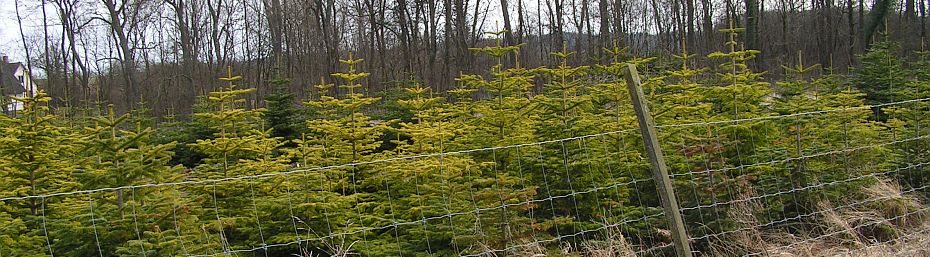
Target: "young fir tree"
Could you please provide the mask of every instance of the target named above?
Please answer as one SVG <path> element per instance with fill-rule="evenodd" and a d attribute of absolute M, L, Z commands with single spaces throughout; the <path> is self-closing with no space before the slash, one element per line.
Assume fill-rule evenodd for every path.
<path fill-rule="evenodd" d="M 795 188 L 858 177 L 870 171 L 870 167 L 886 167 L 887 150 L 880 147 L 863 149 L 858 151 L 843 151 L 835 155 L 822 155 L 826 152 L 861 147 L 880 143 L 882 127 L 868 121 L 870 110 L 859 108 L 864 105 L 864 95 L 845 84 L 838 76 L 831 74 L 818 78 L 807 75 L 820 65 L 805 66 L 799 52 L 797 64 L 791 67 L 783 66 L 786 71 L 786 80 L 778 83 L 780 89 L 772 107 L 779 114 L 793 114 L 822 111 L 832 111 L 824 114 L 801 115 L 783 118 L 779 143 L 770 145 L 770 155 L 782 157 L 781 153 L 798 159 L 766 172 L 758 183 L 763 192 L 769 194 L 789 188 Z M 799 215 L 808 215 L 824 202 L 843 201 L 871 181 L 867 180 L 856 180 L 832 186 L 800 191 L 790 194 L 772 198 L 767 204 L 766 221 L 778 220 Z"/>
<path fill-rule="evenodd" d="M 134 129 L 126 130 L 127 123 L 133 115 L 127 113 L 119 116 L 114 113 L 113 105 L 109 105 L 106 116 L 93 117 L 94 126 L 85 128 L 87 136 L 81 141 L 84 145 L 84 152 L 91 152 L 93 161 L 92 168 L 76 174 L 85 188 L 119 187 L 129 186 L 143 182 L 156 182 L 163 181 L 165 177 L 175 176 L 176 170 L 171 170 L 164 160 L 170 158 L 174 143 L 159 145 L 148 145 L 148 140 L 153 131 L 150 127 L 144 127 L 141 121 L 136 122 Z M 126 198 L 124 190 L 116 190 L 116 206 L 122 214 Z"/>
<path fill-rule="evenodd" d="M 615 198 L 613 190 L 593 190 L 607 185 L 600 179 L 608 176 L 607 169 L 595 160 L 589 159 L 592 149 L 601 149 L 596 141 L 571 140 L 562 142 L 541 145 L 540 154 L 544 157 L 528 159 L 528 164 L 532 167 L 538 167 L 548 172 L 542 173 L 533 173 L 529 181 L 537 185 L 546 185 L 544 197 L 553 196 L 573 195 L 552 200 L 549 212 L 541 211 L 537 217 L 555 222 L 566 221 L 558 217 L 574 217 L 568 224 L 552 224 L 561 227 L 552 229 L 558 233 L 572 233 L 593 228 L 606 221 L 610 216 L 605 208 L 607 199 Z M 542 94 L 533 99 L 540 107 L 539 121 L 534 124 L 534 131 L 538 140 L 551 140 L 593 134 L 599 130 L 601 125 L 593 116 L 588 114 L 594 106 L 587 92 L 587 84 L 581 79 L 589 73 L 589 66 L 572 67 L 568 65 L 568 59 L 575 53 L 564 51 L 550 54 L 558 59 L 558 66 L 538 69 L 548 81 L 544 86 Z M 592 192 L 576 195 L 575 192 Z M 595 222 L 585 223 L 586 219 Z"/>
<path fill-rule="evenodd" d="M 299 137 L 301 130 L 300 117 L 299 115 L 301 110 L 294 106 L 294 94 L 289 91 L 287 86 L 290 84 L 290 80 L 284 78 L 280 78 L 280 74 L 276 74 L 276 78 L 270 81 L 272 88 L 272 92 L 264 98 L 267 107 L 263 117 L 267 127 L 272 130 L 272 136 L 283 138 L 286 140 L 293 140 Z"/>
<path fill-rule="evenodd" d="M 532 199 L 536 189 L 520 182 L 520 177 L 512 175 L 518 172 L 516 163 L 510 168 L 498 165 L 508 163 L 502 159 L 515 153 L 509 149 L 491 153 L 491 161 L 480 165 L 470 156 L 461 154 L 447 155 L 435 158 L 416 159 L 403 174 L 413 173 L 414 180 L 408 188 L 409 196 L 414 197 L 408 202 L 423 210 L 422 217 L 439 216 L 449 213 L 460 212 L 468 213 L 472 208 L 495 208 L 495 210 L 467 215 L 459 215 L 447 220 L 439 220 L 432 227 L 414 228 L 410 230 L 411 235 L 421 235 L 440 239 L 435 241 L 447 246 L 442 252 L 453 254 L 462 254 L 482 244 L 504 247 L 502 243 L 527 240 L 534 235 L 532 221 L 524 215 L 533 206 L 523 205 L 506 208 L 500 207 L 505 204 L 515 204 Z M 401 124 L 400 133 L 410 136 L 410 143 L 401 145 L 398 149 L 403 154 L 425 154 L 446 152 L 453 139 L 469 130 L 467 120 L 457 119 L 459 104 L 442 104 L 440 98 L 427 95 L 428 89 L 418 86 L 409 89 L 413 99 L 403 100 L 399 104 L 410 109 L 414 114 L 414 122 Z M 457 98 L 461 101 L 462 94 L 471 90 L 459 89 Z M 394 181 L 403 181 L 402 177 L 396 177 Z M 470 226 L 465 224 L 481 224 L 481 226 Z"/>
<path fill-rule="evenodd" d="M 5 182 L 0 185 L 0 196 L 7 197 L 37 196 L 74 190 L 78 188 L 78 184 L 69 175 L 80 168 L 81 163 L 75 161 L 77 136 L 55 123 L 57 117 L 50 114 L 47 104 L 50 99 L 42 90 L 33 97 L 13 98 L 23 104 L 24 109 L 15 116 L 0 115 L 0 179 Z M 0 222 L 4 225 L 0 232 L 0 247 L 5 255 L 18 256 L 47 256 L 48 252 L 42 228 L 48 218 L 55 217 L 64 220 L 76 214 L 67 208 L 55 208 L 54 212 L 46 212 L 50 205 L 60 205 L 63 198 L 29 198 L 31 199 L 4 201 L 0 206 Z M 61 238 L 65 241 L 70 242 L 89 238 L 84 236 L 80 238 Z"/>
<path fill-rule="evenodd" d="M 300 185 L 281 175 L 255 179 L 247 179 L 245 187 L 251 205 L 240 211 L 251 214 L 249 222 L 245 222 L 251 226 L 241 231 L 249 235 L 248 240 L 252 247 L 270 244 L 288 243 L 297 240 L 293 226 L 293 218 L 290 212 L 293 207 L 290 198 L 290 188 L 299 188 Z M 240 174 L 256 175 L 277 173 L 285 171 L 290 167 L 288 155 L 279 154 L 279 149 L 284 146 L 286 141 L 282 138 L 273 136 L 273 129 L 268 129 L 262 124 L 259 128 L 253 129 L 250 134 L 257 138 L 245 148 L 246 154 L 239 160 L 234 169 Z M 284 254 L 288 252 L 293 252 L 297 248 L 288 247 L 268 250 L 269 254 Z"/>
<path fill-rule="evenodd" d="M 687 223 L 692 236 L 699 237 L 715 232 L 715 220 L 721 215 L 715 210 L 693 209 L 694 207 L 712 204 L 716 201 L 717 192 L 715 188 L 716 176 L 690 176 L 686 174 L 701 172 L 716 168 L 716 155 L 719 148 L 713 147 L 713 137 L 704 126 L 665 127 L 658 131 L 664 146 L 668 167 L 671 173 L 680 176 L 675 176 L 674 185 L 679 193 L 678 201 L 683 208 L 693 208 L 683 212 L 683 217 Z M 695 54 L 688 53 L 686 45 L 682 44 L 682 53 L 673 56 L 681 63 L 678 68 L 667 71 L 662 83 L 654 87 L 651 98 L 649 96 L 650 109 L 657 124 L 686 124 L 712 121 L 714 106 L 703 99 L 702 90 L 707 86 L 701 83 L 701 77 L 706 72 L 707 68 L 696 68 L 692 65 Z M 705 250 L 703 242 L 697 242 L 692 246 L 698 249 Z"/>
<path fill-rule="evenodd" d="M 490 68 L 489 74 L 491 78 L 487 79 L 479 75 L 461 75 L 457 80 L 469 87 L 487 94 L 487 99 L 476 102 L 472 107 L 472 112 L 476 117 L 475 121 L 474 144 L 483 146 L 504 145 L 527 142 L 532 134 L 531 127 L 531 117 L 536 108 L 529 99 L 529 91 L 532 87 L 534 76 L 531 71 L 520 67 L 518 62 L 512 67 L 508 68 L 504 66 L 504 58 L 517 54 L 523 45 L 502 46 L 502 36 L 505 31 L 487 32 L 495 37 L 496 45 L 479 48 L 471 48 L 470 50 L 494 58 L 497 63 Z"/>
<path fill-rule="evenodd" d="M 911 165 L 917 163 L 924 163 L 930 161 L 930 137 L 930 100 L 925 100 L 930 98 L 930 51 L 916 51 L 918 59 L 910 63 L 910 78 L 907 83 L 906 89 L 903 93 L 901 100 L 911 100 L 915 102 L 902 105 L 892 111 L 890 115 L 903 121 L 903 127 L 899 129 L 899 139 L 922 138 L 903 144 L 896 145 L 899 153 L 906 157 L 901 165 Z M 930 182 L 930 174 L 925 164 L 912 169 L 908 169 L 898 179 L 903 184 L 912 186 L 925 184 Z"/>
<path fill-rule="evenodd" d="M 899 45 L 895 42 L 891 41 L 883 41 L 871 45 L 867 52 L 859 56 L 860 67 L 853 69 L 851 79 L 852 83 L 861 91 L 866 94 L 867 103 L 872 105 L 904 100 L 904 90 L 907 86 L 907 70 L 904 68 L 903 63 L 898 56 L 900 49 Z M 884 120 L 885 116 L 879 112 L 877 113 L 879 120 Z"/>
<path fill-rule="evenodd" d="M 388 127 L 385 121 L 373 120 L 362 112 L 367 107 L 379 101 L 379 98 L 367 97 L 360 89 L 364 86 L 358 82 L 369 75 L 356 69 L 363 59 L 355 59 L 350 52 L 348 59 L 339 61 L 347 66 L 347 71 L 331 74 L 343 82 L 337 88 L 346 92 L 343 98 L 337 98 L 325 94 L 332 90 L 334 85 L 323 83 L 317 86 L 320 91 L 318 99 L 309 100 L 306 104 L 317 111 L 319 118 L 307 121 L 308 133 L 300 142 L 300 148 L 319 152 L 314 154 L 301 149 L 302 161 L 309 166 L 333 166 L 368 161 L 382 158 L 386 155 L 377 151 L 382 143 L 381 139 Z M 388 207 L 386 203 L 376 201 L 377 192 L 384 189 L 377 170 L 370 166 L 352 165 L 348 167 L 338 167 L 322 169 L 306 176 L 320 183 L 319 199 L 312 199 L 302 206 L 300 212 L 309 215 L 323 218 L 317 233 L 351 233 L 345 240 L 363 242 L 356 246 L 357 250 L 369 255 L 379 255 L 395 253 L 395 240 L 388 238 L 393 236 L 393 232 L 375 231 L 364 233 L 355 233 L 366 228 L 383 226 L 390 223 Z M 332 245 L 338 243 L 334 237 L 328 244 Z"/>
<path fill-rule="evenodd" d="M 196 231 L 196 226 L 189 222 L 203 211 L 200 207 L 182 198 L 183 192 L 177 188 L 159 188 L 146 187 L 121 190 L 111 193 L 92 194 L 95 205 L 93 215 L 99 220 L 91 225 L 97 227 L 101 249 L 121 255 L 174 256 L 206 247 L 218 248 L 218 245 L 198 241 L 196 236 L 181 231 Z M 116 187 L 149 183 L 177 182 L 183 180 L 182 167 L 169 165 L 175 143 L 159 144 L 151 144 L 152 128 L 144 126 L 141 120 L 132 118 L 132 114 L 114 115 L 111 107 L 107 116 L 93 118 L 96 122 L 95 126 L 86 128 L 88 134 L 86 142 L 87 149 L 92 149 L 95 153 L 93 165 L 97 167 L 90 173 L 77 176 L 95 187 Z M 135 126 L 124 124 L 136 120 Z"/>
<path fill-rule="evenodd" d="M 635 57 L 628 54 L 628 49 L 615 46 L 602 49 L 611 59 L 609 64 L 595 66 L 593 70 L 595 75 L 602 76 L 607 80 L 591 86 L 589 92 L 593 107 L 589 112 L 598 125 L 598 132 L 607 134 L 586 140 L 590 152 L 588 157 L 592 163 L 600 163 L 607 172 L 601 179 L 604 185 L 613 185 L 611 190 L 603 192 L 616 197 L 602 197 L 601 201 L 607 206 L 608 216 L 606 220 L 612 222 L 636 221 L 624 227 L 622 232 L 641 236 L 631 239 L 633 243 L 648 245 L 651 238 L 657 237 L 656 230 L 651 228 L 652 224 L 660 223 L 659 219 L 643 219 L 648 216 L 656 214 L 661 211 L 652 206 L 658 206 L 658 199 L 655 195 L 634 193 L 635 192 L 650 192 L 655 190 L 651 183 L 635 183 L 641 180 L 648 181 L 652 176 L 647 163 L 644 158 L 642 140 L 637 131 L 638 122 L 633 109 L 625 78 L 628 64 L 634 65 L 641 71 L 656 59 Z"/>
<path fill-rule="evenodd" d="M 200 164 L 206 155 L 195 150 L 192 145 L 198 140 L 204 140 L 212 138 L 215 133 L 210 126 L 204 124 L 202 119 L 185 120 L 177 115 L 173 114 L 169 114 L 164 116 L 152 136 L 152 143 L 159 144 L 166 144 L 172 142 L 176 142 L 173 155 L 169 163 L 172 165 L 181 165 L 187 168 L 193 168 Z M 209 108 L 205 108 L 206 97 L 198 96 L 193 107 L 195 113 L 209 112 Z"/>
<path fill-rule="evenodd" d="M 778 138 L 775 124 L 766 120 L 743 120 L 771 115 L 769 108 L 771 91 L 768 83 L 762 80 L 763 73 L 755 72 L 749 68 L 748 62 L 756 58 L 760 51 L 749 49 L 740 49 L 737 37 L 745 29 L 732 27 L 719 30 L 729 36 L 727 52 L 716 52 L 709 54 L 707 58 L 724 61 L 719 66 L 717 76 L 709 82 L 712 84 L 701 88 L 702 100 L 712 106 L 708 121 L 717 121 L 734 120 L 729 122 L 698 127 L 695 133 L 708 140 L 701 140 L 710 144 L 701 150 L 711 154 L 703 157 L 716 169 L 727 169 L 723 172 L 707 172 L 705 186 L 714 201 L 719 202 L 748 199 L 756 194 L 751 186 L 761 173 L 763 176 L 770 167 L 763 165 L 742 168 L 743 165 L 758 162 L 762 153 L 758 147 L 767 145 Z M 732 230 L 736 226 L 744 226 L 740 217 L 730 217 L 730 212 L 725 208 L 712 209 L 717 218 L 710 222 L 708 227 L 723 231 Z"/>
<path fill-rule="evenodd" d="M 262 222 L 263 218 L 257 207 L 259 195 L 252 179 L 245 178 L 241 179 L 236 178 L 283 171 L 282 158 L 266 155 L 270 148 L 275 148 L 281 144 L 281 139 L 270 137 L 271 132 L 262 128 L 261 109 L 245 110 L 243 96 L 254 91 L 254 89 L 237 89 L 236 81 L 240 80 L 242 76 L 233 76 L 229 67 L 228 76 L 219 79 L 228 82 L 228 86 L 211 93 L 208 98 L 215 110 L 195 114 L 196 121 L 208 125 L 214 133 L 211 139 L 198 140 L 190 146 L 207 157 L 191 176 L 201 179 L 233 178 L 227 181 L 194 187 L 190 189 L 197 192 L 195 201 L 203 205 L 205 217 L 200 218 L 211 242 L 220 245 L 223 252 L 239 248 L 252 248 L 268 243 Z"/>
<path fill-rule="evenodd" d="M 349 230 L 356 231 L 360 229 L 356 215 L 351 215 L 355 203 L 355 196 L 351 194 L 352 187 L 350 178 L 344 169 L 333 168 L 325 169 L 303 172 L 287 177 L 292 183 L 285 183 L 285 189 L 292 190 L 293 197 L 287 198 L 293 206 L 294 217 L 301 232 L 294 236 L 306 238 L 321 238 L 331 234 Z M 338 107 L 340 100 L 326 94 L 335 87 L 321 79 L 321 84 L 315 85 L 317 92 L 305 104 L 314 110 L 315 115 L 306 122 L 307 130 L 294 140 L 296 147 L 285 150 L 291 158 L 295 159 L 297 167 L 301 169 L 310 169 L 336 165 L 342 162 L 333 156 L 330 144 L 336 140 L 323 133 L 326 129 L 312 130 L 316 126 L 321 126 L 327 122 L 332 122 L 340 117 L 340 111 Z M 329 245 L 341 249 L 349 245 L 341 245 L 345 238 L 331 238 L 324 242 L 309 241 L 302 249 L 327 249 Z"/>
<path fill-rule="evenodd" d="M 487 33 L 495 38 L 495 45 L 469 49 L 494 59 L 497 63 L 490 68 L 488 77 L 477 75 L 463 75 L 456 79 L 464 86 L 454 93 L 458 101 L 453 104 L 459 110 L 457 116 L 469 129 L 452 143 L 469 149 L 531 142 L 535 140 L 532 130 L 538 107 L 532 100 L 532 89 L 536 72 L 521 67 L 518 60 L 514 61 L 512 67 L 505 66 L 504 59 L 517 54 L 523 45 L 502 45 L 504 31 Z M 532 211 L 533 206 L 527 205 L 508 207 L 508 203 L 525 202 L 534 194 L 535 187 L 526 185 L 529 178 L 525 173 L 526 167 L 521 167 L 522 157 L 517 149 L 509 148 L 496 151 L 481 151 L 471 154 L 478 165 L 468 167 L 464 172 L 464 178 L 470 186 L 470 192 L 462 192 L 474 195 L 473 208 L 494 208 L 487 212 L 481 212 L 475 219 L 481 226 L 471 231 L 478 236 L 472 238 L 481 244 L 497 247 L 505 247 L 502 243 L 512 242 L 514 238 L 526 237 L 529 232 L 520 216 Z M 470 102 L 467 94 L 472 90 L 487 97 Z"/>
<path fill-rule="evenodd" d="M 247 147 L 261 137 L 251 134 L 260 120 L 261 110 L 248 110 L 244 108 L 245 99 L 241 97 L 254 91 L 255 88 L 237 89 L 234 82 L 240 80 L 242 76 L 233 76 L 230 66 L 227 77 L 219 79 L 228 82 L 228 86 L 219 91 L 211 92 L 208 99 L 216 109 L 210 112 L 195 113 L 195 118 L 200 122 L 208 125 L 214 132 L 213 138 L 196 141 L 191 147 L 209 156 L 198 168 L 198 177 L 209 178 L 239 176 L 244 174 L 231 173 L 233 164 L 235 165 L 239 157 L 247 153 Z"/>

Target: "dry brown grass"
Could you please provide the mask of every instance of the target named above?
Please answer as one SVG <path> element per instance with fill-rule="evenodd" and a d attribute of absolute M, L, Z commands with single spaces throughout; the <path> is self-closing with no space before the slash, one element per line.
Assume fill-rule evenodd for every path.
<path fill-rule="evenodd" d="M 829 201 L 817 204 L 821 211 L 819 229 L 821 235 L 788 236 L 792 240 L 786 240 L 777 244 L 772 244 L 760 252 L 762 256 L 860 256 L 864 257 L 893 256 L 930 256 L 930 220 L 926 220 L 926 214 L 922 211 L 925 206 L 916 197 L 903 194 L 900 186 L 889 180 L 881 179 L 861 192 L 871 199 L 883 199 L 869 204 L 856 205 L 855 208 L 843 208 L 837 211 Z"/>
<path fill-rule="evenodd" d="M 601 241 L 597 241 L 585 242 L 582 247 L 583 256 L 596 257 L 631 257 L 636 256 L 635 252 L 624 236 L 619 229 L 615 228 L 605 230 L 605 240 Z"/>
<path fill-rule="evenodd" d="M 715 238 L 711 242 L 710 247 L 711 251 L 710 255 L 717 256 L 728 256 L 739 255 L 739 252 L 758 252 L 763 251 L 769 246 L 769 242 L 764 238 L 765 234 L 756 228 L 760 225 L 753 211 L 762 209 L 762 205 L 758 201 L 752 200 L 748 200 L 755 196 L 755 192 L 748 187 L 743 186 L 740 191 L 738 202 L 730 206 L 727 212 L 727 217 L 735 222 L 741 228 L 748 228 L 740 230 Z"/>
<path fill-rule="evenodd" d="M 727 210 L 727 216 L 744 229 L 711 239 L 710 252 L 698 255 L 723 256 L 740 256 L 746 253 L 757 253 L 756 256 L 773 257 L 817 256 L 859 256 L 863 257 L 906 256 L 923 256 L 930 257 L 930 220 L 926 212 L 922 211 L 927 206 L 916 197 L 904 194 L 900 186 L 889 180 L 881 179 L 872 185 L 859 191 L 868 199 L 879 199 L 866 204 L 851 204 L 855 202 L 832 203 L 827 201 L 818 202 L 819 214 L 809 234 L 791 234 L 785 231 L 762 230 L 758 229 L 760 223 L 753 212 L 764 209 L 759 201 L 738 201 Z M 566 244 L 560 245 L 560 253 L 547 253 L 545 248 L 537 244 L 530 244 L 520 249 L 514 256 L 531 256 L 535 257 L 550 256 L 619 257 L 636 256 L 636 246 L 630 244 L 618 228 L 605 230 L 601 239 L 588 241 L 575 248 Z M 755 193 L 747 187 L 742 187 L 738 197 L 751 200 Z M 852 206 L 837 209 L 837 206 Z"/>

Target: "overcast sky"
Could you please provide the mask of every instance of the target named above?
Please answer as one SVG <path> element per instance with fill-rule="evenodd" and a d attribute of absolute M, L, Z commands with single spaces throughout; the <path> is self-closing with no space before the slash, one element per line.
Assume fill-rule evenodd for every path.
<path fill-rule="evenodd" d="M 22 42 L 18 27 L 16 20 L 15 7 L 15 0 L 0 0 L 0 54 L 9 55 L 12 60 L 17 61 L 22 60 L 24 56 L 22 48 Z"/>

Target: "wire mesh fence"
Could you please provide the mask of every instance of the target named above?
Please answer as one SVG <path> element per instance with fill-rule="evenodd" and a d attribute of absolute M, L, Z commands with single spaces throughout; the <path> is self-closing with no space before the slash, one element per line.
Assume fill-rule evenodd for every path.
<path fill-rule="evenodd" d="M 3 205 L 34 205 L 35 221 L 43 231 L 31 239 L 41 241 L 42 249 L 0 249 L 1 256 L 82 254 L 88 256 L 409 256 L 544 256 L 574 253 L 655 256 L 667 256 L 675 253 L 639 131 L 633 128 L 532 143 L 410 156 L 211 179 L 181 179 L 177 181 L 1 198 Z M 731 119 L 657 125 L 692 251 L 697 255 L 767 255 L 793 252 L 797 246 L 818 242 L 885 242 L 920 233 L 928 205 L 923 204 L 930 176 L 930 129 L 922 122 L 927 116 L 926 98 L 882 104 L 751 117 L 734 114 Z M 888 113 L 890 122 L 877 123 L 869 117 L 876 112 Z M 77 206 L 83 215 L 65 216 Z M 113 244 L 120 238 L 133 238 L 128 244 Z M 66 237 L 77 243 L 68 245 L 58 243 Z M 16 233 L 10 226 L 3 233 Z"/>

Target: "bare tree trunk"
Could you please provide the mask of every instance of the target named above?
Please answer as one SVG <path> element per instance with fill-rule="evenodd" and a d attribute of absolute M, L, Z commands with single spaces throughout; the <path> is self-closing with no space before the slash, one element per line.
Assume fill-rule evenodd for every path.
<path fill-rule="evenodd" d="M 41 9 L 43 20 L 43 32 L 44 38 L 43 42 L 44 50 L 44 65 L 46 73 L 46 77 L 48 81 L 46 84 L 46 90 L 50 92 L 53 91 L 52 86 L 51 80 L 49 74 L 50 74 L 49 69 L 51 67 L 50 54 L 49 40 L 48 23 L 48 18 L 46 8 L 46 1 L 41 1 Z M 50 103 L 53 106 L 58 106 L 58 101 L 53 97 Z"/>
<path fill-rule="evenodd" d="M 283 40 L 284 34 L 282 12 L 283 11 L 280 0 L 261 0 L 264 7 L 266 19 L 268 26 L 270 37 L 270 43 L 272 46 L 272 63 L 275 65 L 279 65 L 283 60 Z"/>
<path fill-rule="evenodd" d="M 505 44 L 510 45 L 515 44 L 511 22 L 509 8 L 509 4 L 507 0 L 500 0 L 502 16 L 504 25 L 505 35 L 504 40 Z"/>
<path fill-rule="evenodd" d="M 857 32 L 855 20 L 854 15 L 854 7 L 853 0 L 846 0 L 847 18 L 848 29 L 847 44 L 847 68 L 852 66 L 854 62 L 855 58 L 856 47 Z"/>
<path fill-rule="evenodd" d="M 608 0 L 599 0 L 598 4 L 599 20 L 599 28 L 598 43 L 598 47 L 608 47 L 611 41 L 610 28 L 611 25 L 610 22 L 609 4 Z M 603 57 L 603 51 L 598 51 L 598 56 Z"/>
<path fill-rule="evenodd" d="M 398 25 L 400 28 L 400 35 L 399 41 L 401 48 L 402 53 L 403 71 L 407 72 L 412 71 L 412 67 L 411 62 L 414 58 L 411 56 L 410 47 L 412 40 L 410 30 L 408 27 L 408 21 L 407 4 L 406 0 L 394 0 L 397 4 L 395 12 L 397 13 L 398 21 Z"/>
<path fill-rule="evenodd" d="M 455 32 L 455 40 L 456 62 L 458 65 L 460 70 L 469 66 L 467 48 L 468 44 L 466 38 L 469 33 L 467 24 L 467 5 L 464 0 L 453 0 L 453 9 L 455 13 L 455 26 L 454 30 Z"/>
<path fill-rule="evenodd" d="M 746 8 L 746 47 L 750 49 L 759 49 L 759 6 L 759 0 L 745 0 Z"/>
<path fill-rule="evenodd" d="M 126 108 L 132 108 L 138 95 L 137 82 L 135 76 L 136 66 L 135 61 L 135 54 L 133 45 L 127 35 L 129 31 L 127 31 L 126 23 L 129 19 L 124 12 L 128 11 L 129 6 L 127 0 L 123 0 L 119 5 L 113 0 L 102 0 L 107 10 L 108 17 L 107 21 L 110 27 L 110 31 L 116 42 L 120 56 L 120 64 L 122 73 L 122 77 L 125 84 L 124 99 Z M 138 7 L 131 7 L 134 9 Z"/>
<path fill-rule="evenodd" d="M 927 6 L 928 1 L 924 1 L 922 2 L 921 3 L 920 9 L 921 21 L 921 50 L 926 50 L 927 38 L 927 12 L 928 4 Z"/>
<path fill-rule="evenodd" d="M 702 23 L 702 27 L 704 39 L 704 47 L 703 51 L 709 52 L 711 48 L 714 44 L 714 33 L 712 12 L 711 5 L 712 4 L 711 0 L 701 0 L 703 19 Z"/>
<path fill-rule="evenodd" d="M 182 102 L 185 106 L 194 102 L 194 97 L 198 94 L 194 84 L 195 68 L 197 55 L 192 37 L 191 27 L 188 20 L 191 13 L 194 13 L 193 6 L 189 6 L 185 0 L 165 0 L 166 3 L 171 6 L 174 11 L 176 21 L 176 29 L 179 35 L 182 58 L 182 63 L 180 72 L 184 77 L 182 85 L 184 94 Z"/>
<path fill-rule="evenodd" d="M 525 22 L 524 17 L 525 13 L 524 11 L 523 0 L 517 0 L 517 6 L 518 22 L 517 39 L 517 43 L 523 43 L 525 35 Z"/>
<path fill-rule="evenodd" d="M 653 11 L 653 18 L 658 31 L 659 37 L 660 38 L 664 35 L 668 38 L 668 32 L 663 25 L 663 21 L 659 12 L 659 6 L 656 0 L 649 0 Z M 669 40 L 664 40 L 667 42 L 662 42 L 661 38 L 657 44 L 658 48 L 653 50 L 657 50 L 661 49 L 663 45 L 667 45 Z"/>
<path fill-rule="evenodd" d="M 452 4 L 451 0 L 443 0 L 443 12 L 444 22 L 443 38 L 444 36 L 443 66 L 444 74 L 448 74 L 455 76 L 453 65 L 456 58 L 457 51 L 453 50 L 458 48 L 455 45 L 453 27 Z"/>
<path fill-rule="evenodd" d="M 685 8 L 686 10 L 686 32 L 687 30 L 686 39 L 686 43 L 688 47 L 694 46 L 695 41 L 695 10 L 696 0 L 684 0 L 686 4 Z"/>

